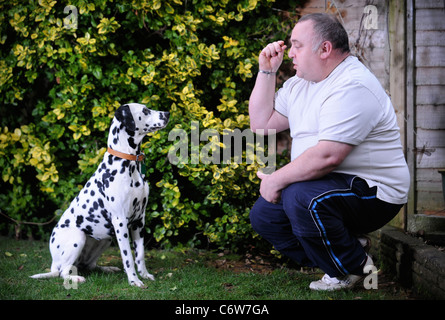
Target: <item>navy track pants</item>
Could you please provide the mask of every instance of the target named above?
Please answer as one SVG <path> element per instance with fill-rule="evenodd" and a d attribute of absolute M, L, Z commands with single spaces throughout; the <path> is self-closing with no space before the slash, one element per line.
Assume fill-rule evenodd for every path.
<path fill-rule="evenodd" d="M 320 268 L 331 277 L 337 277 L 349 274 L 361 275 L 366 258 L 366 254 L 356 236 L 377 230 L 394 218 L 400 210 L 402 205 L 391 204 L 376 198 L 377 187 L 370 188 L 365 180 L 355 176 L 338 173 L 331 173 L 320 179 L 294 183 L 282 190 L 280 203 L 275 204 L 271 203 L 260 197 L 251 209 L 250 216 L 252 226 L 255 231 L 272 244 L 276 249 L 301 265 Z"/>

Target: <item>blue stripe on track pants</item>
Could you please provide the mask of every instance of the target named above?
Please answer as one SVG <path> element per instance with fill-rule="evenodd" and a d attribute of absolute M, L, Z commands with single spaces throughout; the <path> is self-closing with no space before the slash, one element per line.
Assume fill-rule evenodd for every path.
<path fill-rule="evenodd" d="M 349 274 L 363 275 L 363 266 L 366 261 L 366 253 L 357 239 L 357 235 L 368 233 L 379 229 L 391 220 L 400 210 L 402 205 L 391 204 L 376 198 L 377 187 L 370 188 L 365 180 L 358 177 L 339 173 L 331 173 L 320 179 L 295 183 L 282 190 L 280 203 L 273 204 L 260 197 L 254 205 L 250 213 L 251 224 L 254 230 L 273 245 L 279 251 L 302 265 L 318 267 L 332 277 L 337 277 Z"/>

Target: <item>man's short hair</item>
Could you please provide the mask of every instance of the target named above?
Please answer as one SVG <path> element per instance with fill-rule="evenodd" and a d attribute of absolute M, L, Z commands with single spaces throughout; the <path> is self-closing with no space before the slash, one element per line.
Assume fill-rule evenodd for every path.
<path fill-rule="evenodd" d="M 349 40 L 346 31 L 343 26 L 336 17 L 330 14 L 324 13 L 314 13 L 305 15 L 299 19 L 297 23 L 310 20 L 313 21 L 313 25 L 314 31 L 316 37 L 313 41 L 313 51 L 315 52 L 321 45 L 324 41 L 328 41 L 332 43 L 334 49 L 338 49 L 343 53 L 349 52 Z"/>

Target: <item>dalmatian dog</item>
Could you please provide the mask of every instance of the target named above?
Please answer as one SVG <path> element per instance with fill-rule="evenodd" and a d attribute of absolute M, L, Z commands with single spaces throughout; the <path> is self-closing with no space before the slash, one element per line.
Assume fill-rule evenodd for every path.
<path fill-rule="evenodd" d="M 37 279 L 42 278 L 60 277 L 73 282 L 84 282 L 86 279 L 72 270 L 85 269 L 89 270 L 98 268 L 106 272 L 120 271 L 115 267 L 96 266 L 96 262 L 103 251 L 109 247 L 113 236 L 117 239 L 125 271 L 130 285 L 144 287 L 143 283 L 138 277 L 135 270 L 135 263 L 141 278 L 154 280 L 153 276 L 146 269 L 144 258 L 144 244 L 142 232 L 144 228 L 145 214 L 149 191 L 149 187 L 143 171 L 143 163 L 144 155 L 141 151 L 141 143 L 146 134 L 163 128 L 167 125 L 170 113 L 151 110 L 141 104 L 131 103 L 120 106 L 115 113 L 109 132 L 108 141 L 108 149 L 104 156 L 102 161 L 95 172 L 64 213 L 51 233 L 49 246 L 52 257 L 51 272 L 30 276 Z M 133 259 L 130 244 L 130 235 L 133 241 L 135 259 Z"/>

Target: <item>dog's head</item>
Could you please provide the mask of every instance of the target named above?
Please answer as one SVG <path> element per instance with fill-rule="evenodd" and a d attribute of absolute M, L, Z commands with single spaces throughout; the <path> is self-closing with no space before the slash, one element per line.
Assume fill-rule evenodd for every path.
<path fill-rule="evenodd" d="M 169 118 L 169 112 L 157 111 L 149 109 L 144 105 L 136 103 L 128 103 L 120 106 L 115 113 L 115 118 L 120 121 L 122 126 L 128 131 L 138 135 L 143 136 L 150 132 L 152 132 L 163 128 L 167 125 Z"/>

